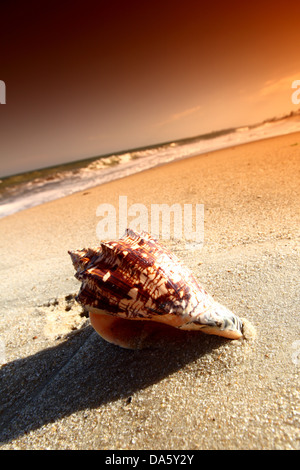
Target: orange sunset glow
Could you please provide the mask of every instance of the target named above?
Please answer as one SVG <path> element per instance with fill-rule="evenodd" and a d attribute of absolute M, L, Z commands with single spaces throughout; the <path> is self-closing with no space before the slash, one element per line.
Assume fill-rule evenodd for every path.
<path fill-rule="evenodd" d="M 1 52 L 0 75 L 6 86 L 6 104 L 0 107 L 0 176 L 7 175 L 75 160 L 192 136 L 225 128 L 255 123 L 300 108 L 291 101 L 293 80 L 300 79 L 299 49 L 300 31 L 300 5 L 299 1 L 223 2 L 172 1 L 158 2 L 118 1 L 110 2 L 102 1 L 24 2 L 2 2 L 0 41 Z"/>

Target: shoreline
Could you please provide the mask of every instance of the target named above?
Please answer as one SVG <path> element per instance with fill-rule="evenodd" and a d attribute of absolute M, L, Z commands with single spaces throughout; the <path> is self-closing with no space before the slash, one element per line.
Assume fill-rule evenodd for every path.
<path fill-rule="evenodd" d="M 299 449 L 299 364 L 295 355 L 300 335 L 298 279 L 300 275 L 299 256 L 299 196 L 300 132 L 248 143 L 168 163 L 13 214 L 0 220 L 2 256 L 0 263 L 2 290 L 0 294 L 0 338 L 5 346 L 6 363 L 0 370 L 4 391 L 0 424 L 2 449 L 227 449 Z M 100 203 L 109 203 L 117 208 L 119 195 L 127 195 L 128 206 L 139 203 L 150 209 L 151 204 L 204 204 L 204 247 L 200 251 L 187 250 L 181 240 L 168 240 L 164 243 L 180 257 L 214 298 L 254 325 L 258 337 L 241 341 L 229 341 L 202 334 L 201 341 L 191 336 L 169 348 L 138 351 L 125 351 L 102 340 L 91 328 L 87 319 L 80 316 L 80 310 L 71 297 L 79 288 L 67 251 L 99 244 L 95 230 L 99 219 L 95 212 Z"/>
<path fill-rule="evenodd" d="M 31 191 L 19 196 L 19 199 L 29 199 L 27 202 L 27 207 L 18 210 L 3 216 L 3 210 L 6 206 L 5 204 L 0 207 L 1 220 L 3 218 L 26 209 L 49 202 L 80 192 L 84 191 L 125 178 L 129 176 L 144 172 L 150 169 L 155 168 L 191 158 L 209 154 L 217 151 L 224 150 L 257 142 L 264 141 L 287 135 L 297 134 L 299 131 L 287 134 L 283 134 L 275 136 L 271 136 L 260 138 L 258 137 L 253 140 L 250 139 L 248 142 L 232 142 L 223 144 L 219 147 L 203 150 L 202 152 L 192 153 L 188 155 L 174 156 L 170 160 L 166 160 L 161 163 L 157 162 L 158 156 L 153 156 L 154 160 L 152 161 L 148 161 L 148 157 L 142 157 L 138 159 L 140 162 L 141 167 L 135 167 L 131 158 L 126 164 L 126 160 L 129 154 L 122 153 L 121 156 L 125 157 L 125 163 L 121 163 L 112 166 L 112 168 L 107 173 L 107 169 L 103 168 L 103 173 L 99 174 L 95 173 L 95 177 L 99 180 L 96 184 L 91 185 L 85 180 L 80 181 L 81 188 L 74 191 L 68 190 L 69 193 L 59 196 L 55 196 L 54 193 L 63 189 L 56 188 L 51 196 L 45 196 L 46 192 L 42 191 L 39 195 L 35 195 L 35 198 L 40 197 L 40 203 L 35 200 L 32 201 Z M 70 186 L 70 180 L 60 186 L 66 191 L 66 186 Z M 18 200 L 14 200 L 6 205 L 15 205 Z M 50 193 L 54 190 L 49 187 Z M 99 157 L 101 161 L 105 157 Z M 49 199 L 44 201 L 45 197 Z M 97 163 L 98 159 L 93 163 Z M 4 211 L 10 210 L 6 208 Z"/>

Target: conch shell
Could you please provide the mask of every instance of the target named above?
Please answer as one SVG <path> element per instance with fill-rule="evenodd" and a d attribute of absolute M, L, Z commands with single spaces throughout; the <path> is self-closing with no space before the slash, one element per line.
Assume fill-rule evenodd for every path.
<path fill-rule="evenodd" d="M 119 240 L 100 243 L 100 248 L 69 251 L 76 272 L 75 277 L 83 282 L 76 300 L 89 311 L 91 323 L 99 334 L 108 341 L 123 347 L 132 349 L 140 347 L 139 336 L 152 333 L 154 328 L 164 329 L 166 324 L 181 330 L 198 330 L 204 333 L 217 335 L 236 340 L 242 336 L 242 322 L 236 315 L 213 299 L 198 282 L 189 269 L 185 267 L 177 257 L 166 249 L 147 233 L 137 233 L 127 228 L 125 235 Z"/>

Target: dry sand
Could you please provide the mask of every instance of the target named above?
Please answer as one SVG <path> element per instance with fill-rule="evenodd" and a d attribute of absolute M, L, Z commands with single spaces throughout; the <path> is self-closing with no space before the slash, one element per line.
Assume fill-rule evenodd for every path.
<path fill-rule="evenodd" d="M 300 356 L 299 240 L 300 134 L 296 133 L 236 147 L 169 164 L 15 214 L 0 220 L 1 245 L 0 352 L 2 359 L 0 425 L 2 449 L 300 449 L 300 393 L 299 378 Z M 201 334 L 185 336 L 160 348 L 135 351 L 125 350 L 104 341 L 94 332 L 71 295 L 79 289 L 67 250 L 96 244 L 97 206 L 104 202 L 118 206 L 118 195 L 128 196 L 128 205 L 137 202 L 149 207 L 151 203 L 203 203 L 205 207 L 205 243 L 202 251 L 187 250 L 184 243 L 172 240 L 165 243 L 182 258 L 214 297 L 252 324 L 256 331 L 256 338 L 250 332 L 244 340 L 233 341 Z"/>

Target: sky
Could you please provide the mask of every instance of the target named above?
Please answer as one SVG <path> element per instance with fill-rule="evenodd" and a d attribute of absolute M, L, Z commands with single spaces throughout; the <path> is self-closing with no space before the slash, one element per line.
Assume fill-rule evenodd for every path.
<path fill-rule="evenodd" d="M 216 130 L 256 123 L 268 118 L 295 110 L 300 107 L 292 103 L 292 82 L 300 78 L 300 1 L 225 1 L 158 0 L 38 1 L 0 0 L 0 78 L 6 86 L 6 104 L 0 104 L 0 177 L 62 163 L 207 133 Z"/>

